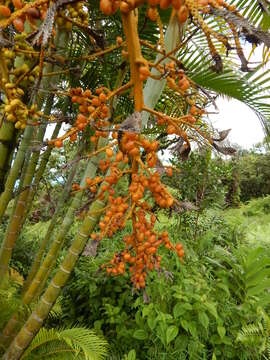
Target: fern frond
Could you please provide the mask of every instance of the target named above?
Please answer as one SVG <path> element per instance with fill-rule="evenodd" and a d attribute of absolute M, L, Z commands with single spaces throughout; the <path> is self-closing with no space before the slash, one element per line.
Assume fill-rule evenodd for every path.
<path fill-rule="evenodd" d="M 42 328 L 39 332 L 23 355 L 22 359 L 30 360 L 37 356 L 43 358 L 58 359 L 62 358 L 63 359 L 72 358 L 88 360 L 101 360 L 105 358 L 107 354 L 108 345 L 106 341 L 97 336 L 93 331 L 86 328 L 81 328 L 75 327 L 70 329 L 48 329 Z"/>

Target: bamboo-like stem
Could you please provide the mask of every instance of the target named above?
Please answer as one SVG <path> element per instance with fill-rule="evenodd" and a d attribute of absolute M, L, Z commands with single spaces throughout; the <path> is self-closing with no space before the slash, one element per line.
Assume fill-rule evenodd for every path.
<path fill-rule="evenodd" d="M 80 192 L 75 195 L 73 200 L 62 222 L 61 227 L 48 252 L 44 260 L 38 270 L 33 280 L 29 286 L 23 297 L 23 302 L 28 305 L 33 299 L 37 297 L 39 293 L 43 290 L 42 285 L 49 276 L 51 271 L 58 256 L 60 249 L 61 249 L 67 233 L 72 225 L 74 217 L 74 212 L 80 205 L 83 194 L 83 192 Z M 80 185 L 84 186 L 87 177 L 94 177 L 97 170 L 97 166 L 93 164 L 98 163 L 98 156 L 91 161 L 89 161 Z"/>
<path fill-rule="evenodd" d="M 30 343 L 40 328 L 47 317 L 62 289 L 69 277 L 69 276 L 75 265 L 79 256 L 83 249 L 89 237 L 89 233 L 94 230 L 94 228 L 100 216 L 98 212 L 101 208 L 105 207 L 105 201 L 97 200 L 90 207 L 89 213 L 97 212 L 97 216 L 87 215 L 82 224 L 79 231 L 70 247 L 66 256 L 41 299 L 40 300 L 35 310 L 31 315 L 26 323 L 13 341 L 3 357 L 3 360 L 14 360 L 19 359 L 25 349 Z"/>
<path fill-rule="evenodd" d="M 70 172 L 66 183 L 61 196 L 58 202 L 58 205 L 54 214 L 53 218 L 50 223 L 45 236 L 42 242 L 36 255 L 30 271 L 24 284 L 22 292 L 23 292 L 22 302 L 26 305 L 28 304 L 25 298 L 25 294 L 27 291 L 29 286 L 32 282 L 36 275 L 41 263 L 42 258 L 51 239 L 54 228 L 56 224 L 63 205 L 67 200 L 72 186 L 72 182 L 76 172 L 78 166 L 78 162 L 75 162 Z M 18 314 L 14 313 L 6 325 L 1 334 L 0 338 L 3 345 L 6 346 L 8 345 L 16 333 L 19 323 L 18 318 Z M 59 123 L 56 127 L 52 136 L 56 136 L 59 127 Z M 80 156 L 81 148 L 77 155 Z M 29 298 L 29 302 L 31 302 L 33 298 Z"/>
<path fill-rule="evenodd" d="M 4 119 L 2 119 L 2 115 L 1 114 L 0 125 L 0 179 L 0 195 L 4 190 L 4 186 L 6 178 L 7 175 L 10 167 L 10 159 L 14 150 L 16 137 L 16 132 L 14 127 L 14 123 L 8 122 Z"/>
<path fill-rule="evenodd" d="M 62 223 L 58 233 L 40 267 L 40 265 L 43 253 L 50 238 L 51 232 L 47 231 L 46 235 L 39 251 L 36 257 L 28 277 L 22 300 L 25 305 L 30 304 L 42 291 L 53 267 L 64 242 L 66 235 L 70 228 L 73 222 L 74 214 L 75 210 L 80 206 L 83 193 L 81 192 L 75 195 Z M 12 337 L 18 325 L 17 314 L 15 313 L 5 327 L 1 335 L 2 343 L 7 344 Z M 94 177 L 98 167 L 94 164 L 98 162 L 101 156 L 97 156 L 89 161 L 80 185 L 84 186 L 87 177 Z M 100 139 L 100 147 L 104 146 L 105 139 Z M 65 196 L 66 191 L 62 192 Z M 66 198 L 64 195 L 63 202 Z M 53 224 L 54 227 L 56 221 Z"/>
<path fill-rule="evenodd" d="M 34 130 L 32 126 L 27 126 L 24 132 L 24 135 L 20 145 L 11 169 L 7 178 L 5 185 L 5 189 L 3 193 L 1 194 L 0 199 L 0 222 L 5 212 L 7 206 L 12 197 L 13 188 L 18 176 L 25 158 L 25 155 L 28 149 L 31 142 L 32 135 Z"/>
<path fill-rule="evenodd" d="M 32 143 L 32 139 L 34 132 L 34 127 L 30 124 L 25 129 L 21 143 L 12 167 L 8 176 L 5 184 L 5 188 L 4 192 L 0 195 L 0 222 L 5 212 L 7 207 L 7 206 L 12 197 L 12 193 L 14 188 L 14 185 L 22 168 L 26 155 L 29 150 L 29 148 Z M 39 99 L 39 104 L 42 105 L 42 99 Z M 51 67 L 51 65 L 48 66 Z"/>
<path fill-rule="evenodd" d="M 40 181 L 43 175 L 50 157 L 53 148 L 52 146 L 48 146 L 48 147 L 44 153 L 43 153 L 41 161 L 38 169 L 35 175 L 35 177 L 32 185 L 30 191 L 27 202 L 23 223 L 31 209 L 34 197 L 38 188 Z M 53 132 L 52 137 L 52 138 L 56 138 L 59 133 L 62 124 L 61 123 L 57 123 Z"/>
<path fill-rule="evenodd" d="M 7 206 L 11 198 L 15 182 L 17 179 L 25 158 L 25 155 L 29 148 L 34 131 L 34 127 L 29 124 L 24 131 L 24 135 L 22 140 L 11 170 L 6 181 L 5 187 L 5 191 L 1 194 L 0 199 L 0 222 L 4 214 Z M 66 43 L 67 33 L 62 31 L 57 38 L 56 43 L 61 45 Z M 54 77 L 56 78 L 50 80 L 49 77 L 42 81 L 42 88 L 48 88 L 52 81 L 57 81 L 58 77 Z M 37 102 L 40 109 L 42 106 L 44 101 L 43 97 L 39 95 Z M 48 64 L 44 70 L 44 73 L 51 72 L 54 65 Z M 22 9 L 28 9 L 28 4 Z M 35 93 L 33 99 L 37 97 Z M 39 3 L 38 0 L 35 4 Z"/>
<path fill-rule="evenodd" d="M 61 196 L 58 201 L 57 206 L 52 219 L 47 230 L 44 238 L 40 245 L 39 249 L 35 257 L 35 258 L 23 287 L 23 293 L 25 293 L 33 280 L 40 266 L 41 261 L 48 244 L 49 244 L 54 229 L 63 206 L 68 199 L 72 186 L 72 182 L 76 173 L 78 166 L 78 162 L 74 162 L 63 190 Z M 80 157 L 81 150 L 80 148 L 76 158 Z"/>
<path fill-rule="evenodd" d="M 30 191 L 29 187 L 31 186 L 36 167 L 39 157 L 39 151 L 33 153 L 28 165 L 26 171 L 22 187 L 24 189 L 19 195 L 16 208 L 13 215 L 10 220 L 1 248 L 0 253 L 0 285 L 4 280 L 8 270 L 8 266 L 14 245 L 19 235 L 20 229 L 22 225 L 22 221 L 25 209 L 26 202 Z M 37 138 L 38 141 L 42 141 L 44 135 L 46 130 L 46 126 L 42 126 L 39 130 Z M 48 105 L 47 111 L 49 112 L 53 103 L 53 99 Z"/>

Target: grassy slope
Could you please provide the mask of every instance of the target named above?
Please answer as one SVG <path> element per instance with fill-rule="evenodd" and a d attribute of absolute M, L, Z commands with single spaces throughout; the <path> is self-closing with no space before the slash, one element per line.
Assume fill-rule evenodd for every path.
<path fill-rule="evenodd" d="M 238 209 L 230 209 L 223 212 L 224 216 L 227 221 L 233 225 L 242 226 L 244 230 L 246 235 L 246 239 L 250 244 L 255 245 L 270 246 L 270 195 L 268 197 L 257 199 L 251 201 L 247 204 L 243 205 Z"/>

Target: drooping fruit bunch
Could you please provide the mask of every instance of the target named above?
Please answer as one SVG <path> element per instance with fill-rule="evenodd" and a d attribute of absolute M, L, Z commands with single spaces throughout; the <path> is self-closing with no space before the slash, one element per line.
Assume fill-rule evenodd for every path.
<path fill-rule="evenodd" d="M 126 273 L 127 268 L 131 275 L 131 280 L 137 290 L 138 289 L 145 288 L 147 275 L 148 271 L 157 270 L 160 268 L 160 263 L 162 259 L 158 254 L 158 250 L 161 245 L 163 245 L 170 250 L 176 251 L 180 259 L 182 259 L 184 255 L 183 245 L 179 243 L 175 246 L 170 242 L 167 231 L 165 231 L 159 234 L 153 230 L 156 219 L 155 215 L 150 215 L 148 220 L 146 214 L 147 204 L 135 212 L 134 212 L 132 217 L 133 229 L 133 233 L 124 237 L 125 246 L 126 248 L 122 252 L 115 254 L 113 258 L 107 266 L 105 266 L 108 274 L 117 275 Z"/>
<path fill-rule="evenodd" d="M 12 98 L 3 100 L 5 105 L 4 109 L 6 116 L 7 121 L 14 122 L 15 124 L 15 128 L 19 129 L 23 129 L 27 126 L 27 121 L 30 121 L 31 119 L 36 120 L 42 116 L 42 112 L 38 111 L 35 103 L 29 108 L 22 102 L 18 96 L 23 95 L 23 90 L 19 88 L 10 88 L 8 89 L 15 90 L 12 94 L 15 96 Z M 10 84 L 6 84 L 7 89 Z"/>
<path fill-rule="evenodd" d="M 57 21 L 58 25 L 63 26 L 68 30 L 72 30 L 72 22 L 76 24 L 80 24 L 84 26 L 88 26 L 88 14 L 87 9 L 84 5 L 83 1 L 79 1 L 74 3 L 68 4 L 66 8 L 62 9 L 59 13 L 60 16 L 57 19 Z"/>

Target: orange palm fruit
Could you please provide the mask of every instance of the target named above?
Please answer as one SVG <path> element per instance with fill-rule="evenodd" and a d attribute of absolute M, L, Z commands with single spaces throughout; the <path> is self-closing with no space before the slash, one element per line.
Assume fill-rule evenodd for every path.
<path fill-rule="evenodd" d="M 180 8 L 183 4 L 183 0 L 172 0 L 171 3 L 172 1 L 172 5 L 175 9 L 179 10 L 177 9 L 181 9 Z"/>
<path fill-rule="evenodd" d="M 14 4 L 15 9 L 21 9 L 23 6 L 23 4 L 21 0 L 12 0 L 13 6 Z"/>
<path fill-rule="evenodd" d="M 158 12 L 156 7 L 150 7 L 149 9 L 148 7 L 147 14 L 148 18 L 152 21 L 156 21 L 158 17 Z"/>
<path fill-rule="evenodd" d="M 9 17 L 11 15 L 11 11 L 10 10 L 7 6 L 1 5 L 0 6 L 0 15 L 1 15 L 5 17 Z"/>
<path fill-rule="evenodd" d="M 100 10 L 106 15 L 111 15 L 113 12 L 113 8 L 112 1 L 110 0 L 100 0 Z"/>
<path fill-rule="evenodd" d="M 160 8 L 163 9 L 167 9 L 171 4 L 171 0 L 160 0 Z"/>
<path fill-rule="evenodd" d="M 189 12 L 188 8 L 184 5 L 182 5 L 179 9 L 177 13 L 178 20 L 181 24 L 182 23 L 186 22 L 189 16 Z"/>

